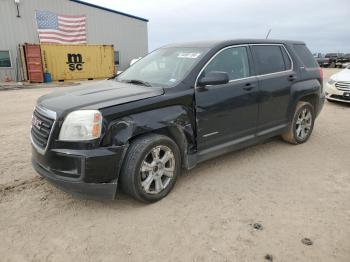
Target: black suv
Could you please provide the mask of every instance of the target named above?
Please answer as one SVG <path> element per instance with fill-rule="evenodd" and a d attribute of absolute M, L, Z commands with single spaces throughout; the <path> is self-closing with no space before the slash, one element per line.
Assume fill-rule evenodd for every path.
<path fill-rule="evenodd" d="M 258 143 L 272 136 L 282 135 L 283 139 L 293 144 L 299 144 L 307 141 L 313 130 L 314 122 L 324 103 L 322 87 L 322 72 L 312 55 L 303 42 L 263 40 L 233 40 L 229 41 L 199 42 L 170 45 L 156 50 L 137 62 L 116 78 L 62 90 L 40 97 L 33 114 L 31 131 L 32 151 L 32 163 L 36 171 L 57 186 L 73 194 L 100 198 L 115 199 L 118 185 L 128 194 L 141 201 L 154 202 L 164 197 L 171 191 L 182 168 L 191 169 L 201 162 L 237 149 Z"/>

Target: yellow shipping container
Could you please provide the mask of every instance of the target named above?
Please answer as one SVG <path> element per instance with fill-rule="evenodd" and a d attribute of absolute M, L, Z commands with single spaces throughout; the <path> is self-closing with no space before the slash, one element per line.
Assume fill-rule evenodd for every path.
<path fill-rule="evenodd" d="M 53 80 L 59 81 L 64 80 L 91 79 L 106 78 L 114 76 L 115 75 L 114 54 L 114 50 L 113 45 L 65 45 L 45 44 L 41 44 L 41 49 L 44 71 L 50 73 Z"/>

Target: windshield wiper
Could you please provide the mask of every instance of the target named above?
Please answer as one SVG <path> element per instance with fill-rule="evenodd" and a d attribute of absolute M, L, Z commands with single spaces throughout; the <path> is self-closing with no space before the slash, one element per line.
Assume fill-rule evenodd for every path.
<path fill-rule="evenodd" d="M 148 82 L 147 82 L 140 80 L 134 79 L 130 79 L 132 80 L 122 80 L 122 82 L 134 84 L 139 85 L 148 86 L 146 87 L 151 87 L 152 85 Z"/>

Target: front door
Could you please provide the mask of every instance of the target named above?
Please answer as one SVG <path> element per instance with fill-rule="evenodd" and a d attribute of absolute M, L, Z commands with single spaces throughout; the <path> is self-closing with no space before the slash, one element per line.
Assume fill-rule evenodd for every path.
<path fill-rule="evenodd" d="M 216 54 L 205 67 L 200 74 L 199 80 L 210 72 L 215 71 L 226 72 L 229 77 L 229 82 L 225 84 L 200 87 L 196 87 L 197 138 L 199 151 L 211 148 L 225 143 L 238 142 L 250 139 L 254 137 L 258 114 L 258 89 L 257 78 L 252 76 L 251 57 L 247 46 L 237 46 L 233 47 L 225 48 Z"/>

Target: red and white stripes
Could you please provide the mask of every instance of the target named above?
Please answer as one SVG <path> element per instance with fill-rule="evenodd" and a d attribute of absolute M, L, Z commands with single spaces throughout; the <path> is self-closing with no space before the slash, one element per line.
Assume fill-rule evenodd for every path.
<path fill-rule="evenodd" d="M 58 15 L 58 29 L 38 29 L 40 41 L 42 43 L 49 43 L 70 44 L 84 44 L 87 42 L 86 25 L 86 16 L 84 15 L 78 16 Z"/>

